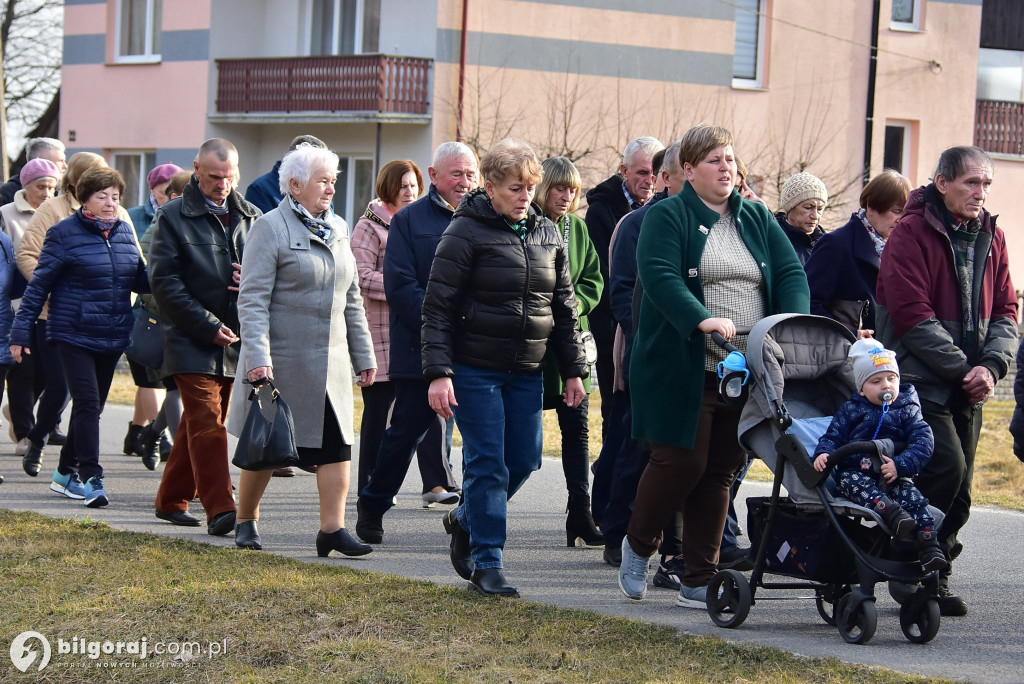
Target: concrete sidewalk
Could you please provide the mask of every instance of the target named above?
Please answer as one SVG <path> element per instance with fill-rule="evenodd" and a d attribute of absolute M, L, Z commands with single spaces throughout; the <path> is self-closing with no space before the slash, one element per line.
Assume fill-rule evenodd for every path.
<path fill-rule="evenodd" d="M 914 645 L 905 640 L 899 626 L 898 607 L 882 588 L 878 593 L 878 630 L 869 645 L 851 646 L 819 618 L 813 600 L 787 601 L 762 600 L 780 596 L 785 592 L 759 592 L 747 621 L 737 630 L 718 629 L 705 612 L 674 607 L 675 593 L 652 587 L 644 601 L 630 601 L 619 592 L 615 570 L 602 562 L 600 549 L 565 548 L 565 485 L 559 461 L 547 460 L 511 502 L 505 573 L 526 600 L 593 611 L 677 627 L 689 633 L 715 635 L 739 643 L 773 646 L 807 656 L 833 656 L 849 662 L 882 666 L 910 673 L 995 683 L 1024 681 L 1024 558 L 1024 514 L 977 507 L 963 537 L 967 548 L 957 564 L 952 587 L 969 602 L 969 616 L 943 619 L 940 634 L 928 645 Z M 317 499 L 314 476 L 299 472 L 297 478 L 273 478 L 263 502 L 260 529 L 265 551 L 309 562 L 324 562 L 460 586 L 467 585 L 451 569 L 441 518 L 447 507 L 421 508 L 419 475 L 414 466 L 393 509 L 384 517 L 385 541 L 372 554 L 358 559 L 317 559 L 313 543 L 318 528 Z M 140 459 L 119 454 L 131 409 L 109 405 L 102 419 L 102 458 L 111 505 L 92 510 L 48 490 L 57 452 L 47 453 L 39 478 L 26 477 L 10 443 L 0 447 L 0 472 L 7 480 L 0 487 L 0 508 L 30 510 L 56 517 L 94 517 L 125 531 L 146 532 L 233 547 L 232 537 L 213 538 L 202 528 L 178 528 L 154 518 L 153 500 L 162 470 L 146 471 Z M 766 485 L 749 482 L 742 486 L 738 500 L 769 493 Z M 349 498 L 347 527 L 355 529 L 355 492 Z M 203 516 L 197 501 L 193 512 Z"/>

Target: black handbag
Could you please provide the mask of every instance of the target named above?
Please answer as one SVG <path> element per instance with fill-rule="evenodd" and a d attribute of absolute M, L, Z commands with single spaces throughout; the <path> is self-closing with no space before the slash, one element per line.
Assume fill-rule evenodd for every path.
<path fill-rule="evenodd" d="M 148 368 L 156 370 L 160 369 L 163 363 L 163 342 L 159 318 L 154 314 L 143 309 L 142 315 L 136 317 L 131 334 L 131 341 L 129 346 L 125 351 L 125 355 L 130 359 Z"/>
<path fill-rule="evenodd" d="M 252 388 L 249 397 L 250 407 L 231 463 L 243 470 L 257 471 L 271 470 L 298 465 L 299 460 L 294 433 L 294 424 L 291 410 L 271 381 Z M 259 394 L 259 389 L 270 386 L 276 413 L 271 421 L 263 415 L 263 407 Z"/>

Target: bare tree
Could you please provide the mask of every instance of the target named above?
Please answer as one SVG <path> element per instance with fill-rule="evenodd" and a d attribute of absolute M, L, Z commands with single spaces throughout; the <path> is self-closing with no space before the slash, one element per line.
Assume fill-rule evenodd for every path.
<path fill-rule="evenodd" d="M 0 5 L 0 44 L 2 48 L 3 74 L 6 115 L 11 141 L 18 139 L 31 129 L 52 101 L 60 86 L 63 34 L 63 2 L 59 0 L 1 0 Z"/>

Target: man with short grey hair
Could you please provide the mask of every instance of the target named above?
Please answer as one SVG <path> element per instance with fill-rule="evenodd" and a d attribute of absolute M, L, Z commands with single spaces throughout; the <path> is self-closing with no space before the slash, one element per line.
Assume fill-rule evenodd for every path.
<path fill-rule="evenodd" d="M 946 515 L 937 532 L 938 539 L 952 562 L 963 548 L 957 537 L 970 513 L 974 461 L 982 424 L 982 405 L 991 396 L 996 382 L 1004 377 L 1017 345 L 1017 297 L 1010 278 L 1005 235 L 984 205 L 993 179 L 993 161 L 978 147 L 960 146 L 943 151 L 931 184 L 914 190 L 886 243 L 877 280 L 876 330 L 880 343 L 896 352 L 903 382 L 914 384 L 921 401 L 922 414 L 934 433 L 935 449 L 931 459 L 914 480 L 919 490 Z M 949 591 L 949 571 L 940 572 L 939 605 L 942 616 L 967 614 L 967 602 Z"/>
<path fill-rule="evenodd" d="M 655 153 L 664 149 L 664 144 L 652 137 L 642 137 L 631 141 L 626 145 L 618 173 L 591 189 L 586 195 L 588 207 L 585 219 L 590 237 L 599 256 L 601 274 L 605 283 L 609 283 L 609 247 L 612 234 L 621 217 L 646 204 L 654 194 L 656 179 L 652 164 Z M 589 315 L 590 326 L 598 351 L 596 370 L 602 402 L 602 440 L 607 433 L 607 422 L 612 406 L 612 388 L 614 375 L 613 350 L 615 324 L 609 306 L 609 288 L 605 288 L 600 301 Z"/>
<path fill-rule="evenodd" d="M 28 139 L 25 148 L 26 162 L 39 158 L 45 159 L 54 163 L 62 176 L 67 169 L 65 146 L 60 140 L 46 137 Z M 12 179 L 0 186 L 0 207 L 14 201 L 14 196 L 22 187 L 19 174 L 12 174 Z M 57 179 L 59 185 L 60 178 Z"/>

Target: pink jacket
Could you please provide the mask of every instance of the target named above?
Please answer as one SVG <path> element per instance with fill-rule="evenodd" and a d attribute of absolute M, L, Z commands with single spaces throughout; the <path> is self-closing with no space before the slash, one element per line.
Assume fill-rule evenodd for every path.
<path fill-rule="evenodd" d="M 389 310 L 383 283 L 383 267 L 388 237 L 388 228 L 392 215 L 382 200 L 374 199 L 369 204 L 366 214 L 372 214 L 374 218 L 364 215 L 356 223 L 350 243 L 357 263 L 359 285 L 363 298 L 366 315 L 372 339 L 377 365 L 376 382 L 388 381 L 390 349 Z"/>

